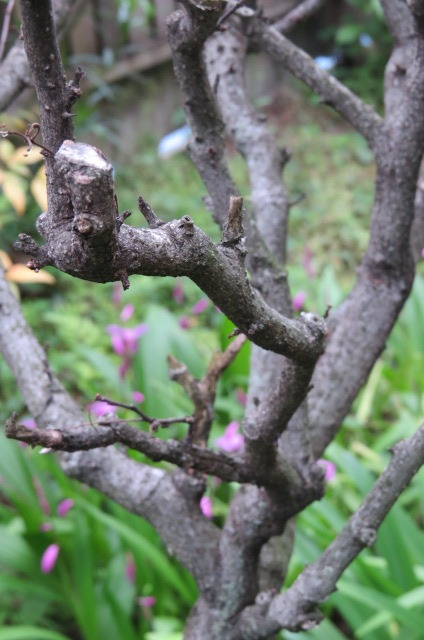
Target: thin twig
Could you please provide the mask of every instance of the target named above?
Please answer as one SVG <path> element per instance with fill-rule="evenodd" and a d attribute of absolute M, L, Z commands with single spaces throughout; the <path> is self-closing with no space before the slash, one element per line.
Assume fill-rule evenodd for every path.
<path fill-rule="evenodd" d="M 125 408 L 138 414 L 143 421 L 149 423 L 149 432 L 157 432 L 159 427 L 166 428 L 175 423 L 182 423 L 191 424 L 194 419 L 190 416 L 163 418 L 164 419 L 150 417 L 134 405 L 116 401 L 105 397 L 99 394 L 96 394 L 95 401 L 104 402 L 112 406 Z"/>

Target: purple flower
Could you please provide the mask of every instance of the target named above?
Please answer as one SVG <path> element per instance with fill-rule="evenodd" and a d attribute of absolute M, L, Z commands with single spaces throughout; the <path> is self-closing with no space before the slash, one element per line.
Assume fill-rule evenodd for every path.
<path fill-rule="evenodd" d="M 108 325 L 107 330 L 111 336 L 112 346 L 115 352 L 123 358 L 122 362 L 119 368 L 119 373 L 121 378 L 124 378 L 131 364 L 131 356 L 137 352 L 139 338 L 148 330 L 148 326 L 144 323 L 131 328 L 127 328 L 116 325 Z"/>
<path fill-rule="evenodd" d="M 185 330 L 190 328 L 190 319 L 186 316 L 182 316 L 179 320 L 179 327 Z"/>
<path fill-rule="evenodd" d="M 303 307 L 306 297 L 306 292 L 302 291 L 299 291 L 293 298 L 292 303 L 292 307 L 294 311 L 300 311 Z"/>
<path fill-rule="evenodd" d="M 39 529 L 40 531 L 45 532 L 51 531 L 53 529 L 53 525 L 49 522 L 45 522 L 41 524 L 40 523 Z"/>
<path fill-rule="evenodd" d="M 181 284 L 176 284 L 173 289 L 172 293 L 173 297 L 177 304 L 182 304 L 184 301 L 185 297 L 183 287 Z"/>
<path fill-rule="evenodd" d="M 117 354 L 123 357 L 127 357 L 133 355 L 137 352 L 139 338 L 148 330 L 148 326 L 144 323 L 131 328 L 127 328 L 116 325 L 110 325 L 106 328 L 111 337 L 112 347 Z"/>
<path fill-rule="evenodd" d="M 209 300 L 205 298 L 201 298 L 192 308 L 192 312 L 194 315 L 198 315 L 203 312 L 207 308 L 209 304 Z"/>
<path fill-rule="evenodd" d="M 210 498 L 211 497 L 203 496 L 200 501 L 200 507 L 201 511 L 206 518 L 210 519 L 213 517 L 212 506 L 212 502 Z"/>
<path fill-rule="evenodd" d="M 54 568 L 59 554 L 60 547 L 56 544 L 50 544 L 46 549 L 43 554 L 41 558 L 40 567 L 41 571 L 46 574 L 51 572 Z"/>
<path fill-rule="evenodd" d="M 224 435 L 220 437 L 215 440 L 215 444 L 221 449 L 225 451 L 232 452 L 237 452 L 242 450 L 244 445 L 244 440 L 243 435 L 239 433 L 239 424 L 236 420 L 229 423 L 224 432 Z"/>
<path fill-rule="evenodd" d="M 329 482 L 334 479 L 334 478 L 336 474 L 336 468 L 335 464 L 330 461 L 324 459 L 320 459 L 316 461 L 320 466 L 324 467 L 325 470 L 325 474 L 324 478 L 326 482 Z"/>
<path fill-rule="evenodd" d="M 129 320 L 132 316 L 134 312 L 134 305 L 130 304 L 126 304 L 123 308 L 120 314 L 120 319 L 125 322 Z"/>
<path fill-rule="evenodd" d="M 102 401 L 95 401 L 88 406 L 88 410 L 95 415 L 94 416 L 98 418 L 109 413 L 115 413 L 118 407 L 110 405 L 106 402 Z"/>
<path fill-rule="evenodd" d="M 138 403 L 142 403 L 144 400 L 144 394 L 139 391 L 133 391 L 132 393 L 132 397 L 134 401 Z"/>
<path fill-rule="evenodd" d="M 144 607 L 149 608 L 153 607 L 156 603 L 156 598 L 153 596 L 147 596 L 143 597 L 138 597 L 137 602 L 140 606 Z"/>
<path fill-rule="evenodd" d="M 421 256 L 424 260 L 424 247 L 421 252 Z"/>
<path fill-rule="evenodd" d="M 57 507 L 57 512 L 58 516 L 63 517 L 65 517 L 74 504 L 73 500 L 69 498 L 65 498 L 67 499 L 62 500 Z"/>

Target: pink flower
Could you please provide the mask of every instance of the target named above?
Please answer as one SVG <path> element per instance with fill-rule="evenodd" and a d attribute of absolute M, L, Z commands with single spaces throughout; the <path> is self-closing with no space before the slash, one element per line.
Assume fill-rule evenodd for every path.
<path fill-rule="evenodd" d="M 123 357 L 134 355 L 137 351 L 139 338 L 148 330 L 148 326 L 144 323 L 132 328 L 127 328 L 116 325 L 110 325 L 106 328 L 111 337 L 112 347 L 117 354 Z"/>
<path fill-rule="evenodd" d="M 154 596 L 147 596 L 143 597 L 138 597 L 137 602 L 140 606 L 149 608 L 153 607 L 156 603 L 156 600 Z"/>
<path fill-rule="evenodd" d="M 190 319 L 186 316 L 182 316 L 179 320 L 179 327 L 185 330 L 190 328 Z"/>
<path fill-rule="evenodd" d="M 53 525 L 49 522 L 45 522 L 41 524 L 40 523 L 39 529 L 40 531 L 45 532 L 51 531 L 53 529 Z"/>
<path fill-rule="evenodd" d="M 59 553 L 60 547 L 56 544 L 50 544 L 46 549 L 41 557 L 40 568 L 43 573 L 50 573 L 54 569 Z"/>
<path fill-rule="evenodd" d="M 421 252 L 421 256 L 424 260 L 424 247 Z"/>
<path fill-rule="evenodd" d="M 207 298 L 201 298 L 192 308 L 192 312 L 194 315 L 198 315 L 203 312 L 207 308 L 209 304 L 209 300 L 205 299 Z"/>
<path fill-rule="evenodd" d="M 126 304 L 123 308 L 120 314 L 120 319 L 125 322 L 129 320 L 132 316 L 134 312 L 134 305 L 130 304 Z"/>
<path fill-rule="evenodd" d="M 62 500 L 57 507 L 57 512 L 58 516 L 63 517 L 65 517 L 74 504 L 73 500 L 69 498 L 65 498 L 67 499 Z"/>
<path fill-rule="evenodd" d="M 239 433 L 239 424 L 237 421 L 233 421 L 228 424 L 225 430 L 224 435 L 220 437 L 215 440 L 215 444 L 221 449 L 225 451 L 232 452 L 237 452 L 242 450 L 244 445 L 244 440 L 243 435 Z"/>
<path fill-rule="evenodd" d="M 106 402 L 102 401 L 95 401 L 89 405 L 88 404 L 88 409 L 94 416 L 98 418 L 109 413 L 116 413 L 117 407 L 111 405 Z"/>
<path fill-rule="evenodd" d="M 133 584 L 135 580 L 135 576 L 136 566 L 132 555 L 131 554 L 127 554 L 126 560 L 125 571 L 125 575 L 129 582 Z"/>
<path fill-rule="evenodd" d="M 144 400 L 144 394 L 139 391 L 133 391 L 132 393 L 132 397 L 134 401 L 138 403 L 142 403 Z"/>
<path fill-rule="evenodd" d="M 299 291 L 293 298 L 292 303 L 292 307 L 294 311 L 300 311 L 303 307 L 306 297 L 306 292 L 302 291 Z"/>
<path fill-rule="evenodd" d="M 181 284 L 176 284 L 173 289 L 172 295 L 177 304 L 182 304 L 184 301 L 185 297 L 183 287 Z"/>
<path fill-rule="evenodd" d="M 325 471 L 325 475 L 324 478 L 326 482 L 329 482 L 334 479 L 334 478 L 336 474 L 336 468 L 335 464 L 327 460 L 323 459 L 319 459 L 317 462 L 320 466 L 324 467 Z"/>
<path fill-rule="evenodd" d="M 203 514 L 206 518 L 210 519 L 213 517 L 212 506 L 212 502 L 210 498 L 211 497 L 203 496 L 200 501 L 200 508 Z"/>

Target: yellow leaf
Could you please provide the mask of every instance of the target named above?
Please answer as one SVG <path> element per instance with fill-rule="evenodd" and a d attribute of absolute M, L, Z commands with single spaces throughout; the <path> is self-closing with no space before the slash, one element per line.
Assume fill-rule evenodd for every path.
<path fill-rule="evenodd" d="M 12 262 L 8 254 L 5 252 L 1 250 L 0 251 L 0 260 L 5 270 L 7 270 L 12 266 Z"/>
<path fill-rule="evenodd" d="M 15 148 L 11 141 L 7 139 L 0 139 L 0 160 L 7 165 L 10 166 L 10 159 L 14 152 Z"/>
<path fill-rule="evenodd" d="M 16 148 L 10 160 L 10 167 L 14 163 L 22 165 L 27 165 L 34 164 L 43 160 L 43 155 L 42 157 L 40 148 L 34 147 L 28 152 L 28 146 L 21 146 Z"/>
<path fill-rule="evenodd" d="M 13 264 L 7 271 L 6 278 L 12 282 L 19 283 L 32 283 L 55 284 L 55 278 L 49 273 L 45 271 L 41 271 L 37 273 L 35 271 L 31 270 L 22 264 Z"/>
<path fill-rule="evenodd" d="M 46 211 L 48 207 L 47 200 L 46 180 L 45 169 L 42 165 L 35 175 L 32 181 L 30 186 L 31 192 L 42 211 Z"/>
<path fill-rule="evenodd" d="M 25 211 L 26 201 L 26 192 L 22 181 L 17 176 L 10 172 L 4 172 L 2 183 L 4 194 L 12 205 L 18 215 L 23 215 Z"/>

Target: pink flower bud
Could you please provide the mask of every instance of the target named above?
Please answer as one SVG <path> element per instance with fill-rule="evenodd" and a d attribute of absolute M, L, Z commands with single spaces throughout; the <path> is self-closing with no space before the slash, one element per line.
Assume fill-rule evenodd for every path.
<path fill-rule="evenodd" d="M 132 316 L 134 312 L 134 305 L 130 304 L 126 304 L 123 308 L 120 314 L 120 319 L 125 322 L 129 320 Z"/>
<path fill-rule="evenodd" d="M 336 468 L 335 464 L 330 461 L 324 459 L 320 459 L 316 462 L 321 466 L 325 468 L 325 474 L 324 478 L 326 482 L 330 482 L 335 477 L 336 473 Z"/>
<path fill-rule="evenodd" d="M 209 303 L 209 301 L 205 298 L 201 298 L 192 308 L 192 312 L 194 315 L 198 315 L 204 311 L 208 307 Z"/>
<path fill-rule="evenodd" d="M 292 303 L 292 307 L 294 311 L 299 311 L 303 308 L 306 297 L 306 292 L 302 291 L 299 291 L 293 298 Z"/>
<path fill-rule="evenodd" d="M 69 498 L 67 498 L 62 501 L 59 504 L 57 508 L 57 512 L 58 516 L 63 517 L 65 517 L 74 504 L 73 500 Z"/>
<path fill-rule="evenodd" d="M 185 330 L 190 328 L 190 321 L 188 317 L 186 316 L 182 316 L 179 320 L 179 327 Z"/>
<path fill-rule="evenodd" d="M 149 608 L 154 606 L 156 604 L 156 600 L 154 596 L 147 596 L 143 597 L 138 597 L 137 602 L 140 606 Z"/>
<path fill-rule="evenodd" d="M 211 497 L 203 496 L 200 501 L 200 508 L 204 516 L 210 519 L 213 517 L 212 506 L 212 502 L 210 498 Z"/>
<path fill-rule="evenodd" d="M 133 391 L 132 393 L 132 397 L 134 401 L 138 403 L 142 403 L 144 400 L 144 394 L 139 391 Z"/>
<path fill-rule="evenodd" d="M 41 571 L 46 574 L 51 572 L 54 568 L 59 554 L 60 547 L 56 544 L 50 544 L 46 549 L 43 554 L 41 558 L 40 567 Z"/>

